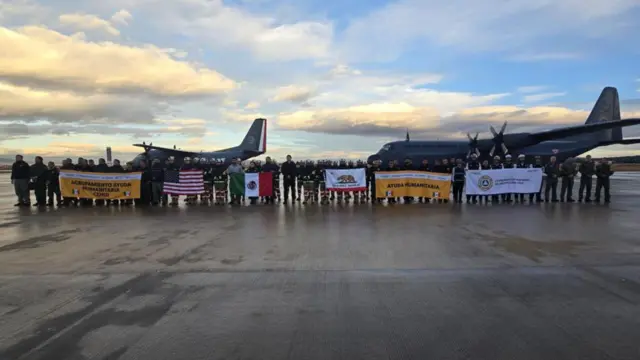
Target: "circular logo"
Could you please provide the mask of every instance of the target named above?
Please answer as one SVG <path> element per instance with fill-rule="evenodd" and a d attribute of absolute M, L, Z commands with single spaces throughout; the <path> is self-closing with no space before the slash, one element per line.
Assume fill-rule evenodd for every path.
<path fill-rule="evenodd" d="M 255 190 L 257 187 L 257 185 L 255 181 L 251 181 L 247 184 L 247 188 L 250 190 Z"/>
<path fill-rule="evenodd" d="M 255 142 L 255 138 L 253 136 L 249 136 L 247 139 L 247 143 L 250 144 L 254 144 Z"/>
<path fill-rule="evenodd" d="M 491 177 L 486 175 L 482 175 L 478 180 L 478 187 L 483 191 L 487 191 L 491 189 L 493 185 L 493 181 Z"/>

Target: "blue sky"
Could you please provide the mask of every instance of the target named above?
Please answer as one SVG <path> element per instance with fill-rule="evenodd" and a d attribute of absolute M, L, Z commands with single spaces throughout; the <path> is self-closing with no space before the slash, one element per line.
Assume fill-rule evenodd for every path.
<path fill-rule="evenodd" d="M 299 158 L 338 157 L 363 158 L 379 149 L 383 143 L 402 138 L 408 127 L 415 138 L 465 139 L 465 133 L 509 120 L 508 132 L 530 131 L 583 123 L 604 85 L 618 87 L 625 117 L 640 117 L 640 75 L 637 65 L 640 55 L 635 34 L 640 33 L 640 3 L 636 0 L 542 0 L 522 2 L 455 0 L 444 2 L 432 0 L 369 1 L 213 0 L 124 0 L 75 2 L 68 0 L 0 0 L 0 47 L 14 50 L 0 55 L 0 157 L 10 157 L 17 153 L 55 158 L 66 156 L 100 156 L 109 144 L 117 157 L 129 160 L 137 151 L 130 144 L 143 141 L 193 150 L 211 150 L 239 144 L 254 117 L 265 117 L 269 120 L 268 153 L 279 158 L 290 152 Z M 638 154 L 640 146 L 614 146 L 593 151 L 594 156 Z M 640 129 L 625 129 L 625 137 L 640 136 Z"/>

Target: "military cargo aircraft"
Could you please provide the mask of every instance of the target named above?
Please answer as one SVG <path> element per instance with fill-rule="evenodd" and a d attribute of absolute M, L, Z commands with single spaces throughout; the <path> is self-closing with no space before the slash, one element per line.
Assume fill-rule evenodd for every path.
<path fill-rule="evenodd" d="M 384 145 L 378 153 L 371 155 L 368 159 L 369 164 L 378 159 L 384 164 L 394 159 L 400 163 L 409 157 L 415 164 L 427 158 L 432 164 L 435 159 L 467 158 L 473 153 L 477 153 L 480 159 L 487 159 L 497 155 L 503 156 L 507 154 L 514 156 L 524 154 L 529 161 L 536 156 L 541 156 L 545 162 L 550 156 L 556 156 L 559 161 L 578 156 L 597 147 L 618 144 L 627 145 L 640 143 L 640 139 L 623 139 L 622 132 L 622 127 L 640 124 L 640 119 L 629 119 L 621 120 L 619 100 L 617 89 L 612 87 L 605 87 L 584 125 L 572 126 L 534 133 L 522 133 L 504 134 L 507 125 L 506 121 L 498 133 L 491 125 L 490 130 L 493 135 L 492 139 L 478 139 L 478 134 L 473 137 L 467 133 L 469 141 L 418 141 L 410 140 L 408 132 L 406 140 L 391 142 Z"/>
<path fill-rule="evenodd" d="M 218 161 L 223 163 L 228 166 L 234 158 L 239 158 L 243 161 L 260 155 L 266 153 L 267 143 L 267 119 L 255 119 L 253 123 L 241 144 L 235 147 L 207 152 L 194 152 L 168 148 L 154 146 L 151 144 L 133 144 L 135 146 L 144 148 L 144 152 L 136 156 L 133 161 L 134 166 L 138 166 L 141 160 L 149 161 L 158 158 L 162 163 L 172 155 L 176 164 L 181 166 L 183 158 L 188 157 L 206 158 L 209 161 Z"/>

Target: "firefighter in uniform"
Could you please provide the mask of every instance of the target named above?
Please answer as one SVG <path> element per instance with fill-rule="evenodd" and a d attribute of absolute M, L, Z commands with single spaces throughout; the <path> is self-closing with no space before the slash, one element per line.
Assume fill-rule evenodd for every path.
<path fill-rule="evenodd" d="M 544 171 L 547 176 L 545 186 L 545 202 L 549 203 L 549 193 L 551 192 L 552 199 L 550 200 L 553 202 L 558 202 L 557 193 L 557 189 L 558 177 L 560 174 L 560 169 L 559 165 L 556 161 L 556 157 L 552 156 L 549 163 L 545 166 Z"/>
<path fill-rule="evenodd" d="M 569 158 L 561 165 L 560 170 L 560 175 L 562 179 L 561 185 L 561 189 L 560 202 L 574 202 L 574 199 L 572 198 L 575 175 L 577 174 L 573 159 Z"/>
<path fill-rule="evenodd" d="M 351 194 L 353 193 L 349 191 L 344 193 L 345 198 L 345 202 L 349 202 L 349 200 L 353 197 L 355 197 L 355 193 L 354 195 Z M 354 168 L 354 164 L 352 160 L 348 160 L 346 168 L 348 169 L 352 169 Z M 355 203 L 355 200 L 354 201 Z"/>
<path fill-rule="evenodd" d="M 467 170 L 480 170 L 480 164 L 477 160 L 477 155 L 476 153 L 472 153 L 470 157 L 470 161 L 467 164 Z M 477 202 L 477 195 L 466 195 L 468 205 L 470 203 L 476 204 Z"/>
<path fill-rule="evenodd" d="M 170 156 L 168 159 L 166 166 L 166 170 L 173 171 L 179 171 L 179 167 L 175 164 L 174 156 Z M 179 199 L 179 195 L 175 195 L 171 194 L 171 200 L 170 205 L 173 206 L 178 206 Z"/>
<path fill-rule="evenodd" d="M 329 194 L 326 189 L 325 174 L 325 169 L 329 161 L 319 160 L 316 168 L 315 177 L 316 186 L 319 193 L 319 204 L 329 204 Z"/>
<path fill-rule="evenodd" d="M 541 194 L 542 190 L 543 182 L 541 182 L 540 188 L 538 192 L 529 194 L 529 202 L 532 203 L 534 202 L 534 194 L 535 196 L 535 201 L 539 203 L 542 202 Z M 531 168 L 544 168 L 542 161 L 540 156 L 536 156 L 534 164 L 531 165 Z"/>
<path fill-rule="evenodd" d="M 328 162 L 327 165 L 328 165 L 327 168 L 334 169 L 338 169 L 339 167 L 339 163 L 335 161 L 331 162 Z M 336 192 L 334 191 L 330 191 L 330 200 L 332 201 L 336 199 Z"/>
<path fill-rule="evenodd" d="M 595 173 L 595 166 L 591 156 L 587 154 L 586 159 L 580 166 L 579 169 L 580 175 L 581 173 L 579 192 L 579 203 L 584 199 L 586 203 L 591 202 L 592 186 L 592 180 Z M 586 197 L 583 196 L 585 191 L 586 189 Z"/>
<path fill-rule="evenodd" d="M 207 205 L 211 199 L 213 190 L 212 168 L 213 162 L 210 163 L 208 159 L 203 157 L 200 161 L 201 167 L 203 172 L 204 192 L 200 197 L 202 205 Z"/>
<path fill-rule="evenodd" d="M 294 178 L 294 190 L 297 194 L 296 199 L 297 202 L 301 202 L 302 187 L 302 177 L 304 161 L 298 161 L 295 163 L 296 167 L 296 175 Z"/>
<path fill-rule="evenodd" d="M 611 170 L 611 162 L 606 159 L 602 159 L 602 160 L 597 166 L 595 172 L 597 178 L 595 194 L 595 198 L 596 202 L 600 201 L 601 190 L 604 189 L 604 202 L 609 204 L 610 200 L 610 176 L 615 173 Z"/>
<path fill-rule="evenodd" d="M 488 160 L 483 160 L 480 167 L 481 170 L 487 170 L 491 169 L 491 165 L 490 165 Z M 483 196 L 479 196 L 479 201 L 481 204 L 484 198 L 484 203 L 487 204 L 489 203 L 489 195 L 485 195 Z"/>
<path fill-rule="evenodd" d="M 404 161 L 404 165 L 402 169 L 403 170 L 410 171 L 414 170 L 414 167 L 411 158 L 406 158 Z M 409 196 L 405 196 L 403 199 L 405 204 L 409 204 L 413 202 L 414 198 Z"/>
<path fill-rule="evenodd" d="M 375 160 L 372 165 L 368 168 L 367 175 L 369 187 L 370 197 L 372 203 L 382 203 L 382 198 L 377 197 L 376 188 L 376 183 L 375 176 L 377 172 L 381 171 L 380 167 L 381 161 L 379 160 Z"/>
<path fill-rule="evenodd" d="M 275 198 L 279 204 L 281 201 L 281 170 L 279 165 L 275 159 L 272 159 L 273 163 L 276 167 L 277 168 L 274 172 L 273 176 L 274 180 L 274 190 Z"/>
<path fill-rule="evenodd" d="M 508 155 L 505 155 L 505 161 L 503 164 L 503 168 L 506 169 L 510 169 L 515 168 L 515 164 L 512 161 L 512 157 L 510 154 L 506 154 Z M 502 194 L 502 198 L 503 202 L 510 203 L 512 202 L 512 196 L 511 192 L 506 194 Z M 517 194 L 513 194 L 515 198 L 516 196 L 517 198 Z"/>
<path fill-rule="evenodd" d="M 529 166 L 530 165 L 526 164 L 526 157 L 523 153 L 518 156 L 518 160 L 516 164 L 516 168 L 521 168 L 519 169 L 525 168 L 529 168 Z M 513 199 L 517 202 L 524 203 L 525 201 L 525 196 L 524 192 L 519 194 L 514 194 L 515 199 Z"/>
<path fill-rule="evenodd" d="M 360 202 L 361 203 L 365 203 L 368 199 L 367 194 L 367 190 L 366 190 L 358 192 L 354 192 L 354 202 L 358 202 L 358 198 Z M 366 174 L 366 166 L 363 162 L 362 160 L 358 159 L 355 164 L 355 168 L 360 169 L 364 169 Z M 368 179 L 365 174 L 365 177 L 366 189 L 368 189 Z"/>
<path fill-rule="evenodd" d="M 217 160 L 212 168 L 212 177 L 214 188 L 214 205 L 225 205 L 228 201 L 228 176 L 225 172 L 226 169 L 222 160 Z"/>
<path fill-rule="evenodd" d="M 502 169 L 503 167 L 500 160 L 500 156 L 496 155 L 493 159 L 493 163 L 491 165 L 491 169 L 494 170 L 498 169 Z M 498 204 L 500 201 L 500 196 L 498 195 L 493 195 L 491 196 L 492 202 L 492 204 Z"/>
<path fill-rule="evenodd" d="M 300 177 L 302 184 L 304 198 L 302 202 L 304 204 L 315 201 L 315 196 L 314 192 L 315 186 L 315 167 L 312 160 L 307 160 L 304 165 L 300 169 Z"/>

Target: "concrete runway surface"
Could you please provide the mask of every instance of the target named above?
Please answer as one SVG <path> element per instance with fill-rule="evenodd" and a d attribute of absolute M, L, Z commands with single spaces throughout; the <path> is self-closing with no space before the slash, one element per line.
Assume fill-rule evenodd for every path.
<path fill-rule="evenodd" d="M 417 204 L 374 207 L 369 205 L 291 206 L 161 208 L 13 209 L 14 196 L 7 175 L 0 178 L 0 359 L 72 360 L 91 359 L 113 360 L 282 359 L 509 359 L 640 359 L 640 176 L 619 174 L 613 184 L 611 205 L 579 204 L 503 205 L 498 206 Z"/>

